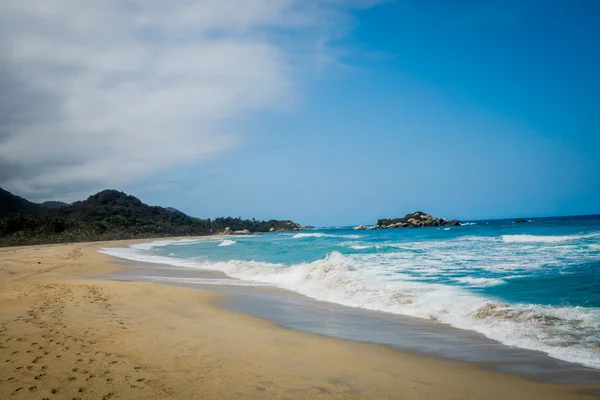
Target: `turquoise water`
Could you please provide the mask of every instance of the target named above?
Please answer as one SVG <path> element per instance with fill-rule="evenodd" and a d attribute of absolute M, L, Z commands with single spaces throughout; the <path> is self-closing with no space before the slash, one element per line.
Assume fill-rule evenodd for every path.
<path fill-rule="evenodd" d="M 361 308 L 431 319 L 460 328 L 476 331 L 505 344 L 544 352 L 555 358 L 600 368 L 600 216 L 542 219 L 523 224 L 515 224 L 511 221 L 476 221 L 460 227 L 355 231 L 350 228 L 336 228 L 220 239 L 213 238 L 183 241 L 162 241 L 119 249 L 105 249 L 110 254 L 134 260 L 166 263 L 184 267 L 219 270 L 234 278 L 242 285 L 271 285 L 294 291 L 316 299 Z"/>

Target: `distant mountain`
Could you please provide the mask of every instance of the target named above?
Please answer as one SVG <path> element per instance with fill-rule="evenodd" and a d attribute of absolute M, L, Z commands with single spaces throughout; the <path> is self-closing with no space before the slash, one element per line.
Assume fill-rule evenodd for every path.
<path fill-rule="evenodd" d="M 40 204 L 40 205 L 45 208 L 49 210 L 51 209 L 55 209 L 65 207 L 70 205 L 67 203 L 62 202 L 58 201 L 46 201 Z"/>
<path fill-rule="evenodd" d="M 55 201 L 47 201 L 43 203 L 34 203 L 13 194 L 1 188 L 0 189 L 0 217 L 8 216 L 14 214 L 21 214 L 30 215 L 36 213 L 44 212 L 51 209 L 55 209 L 67 206 L 69 205 L 66 203 Z"/>
<path fill-rule="evenodd" d="M 76 202 L 68 206 L 49 211 L 49 214 L 85 222 L 96 223 L 101 228 L 122 230 L 141 235 L 151 234 L 160 235 L 201 235 L 210 234 L 210 220 L 203 220 L 191 217 L 177 210 L 173 211 L 157 206 L 150 206 L 133 196 L 114 190 L 104 190 L 83 201 Z"/>
<path fill-rule="evenodd" d="M 173 212 L 185 214 L 186 213 L 184 213 L 179 210 L 172 207 L 166 207 L 165 209 L 168 211 Z"/>
<path fill-rule="evenodd" d="M 0 245 L 10 245 L 107 240 L 175 236 L 195 236 L 210 235 L 218 232 L 244 230 L 251 232 L 262 232 L 301 229 L 299 225 L 289 221 L 269 221 L 245 220 L 238 218 L 218 218 L 214 220 L 194 218 L 176 209 L 147 205 L 137 198 L 115 190 L 105 190 L 91 196 L 86 200 L 68 204 L 57 202 L 48 202 L 41 204 L 33 203 L 0 189 Z"/>
<path fill-rule="evenodd" d="M 24 214 L 32 214 L 37 212 L 41 212 L 46 210 L 46 208 L 39 204 L 34 203 L 13 194 L 1 188 L 0 189 L 0 217 L 21 213 Z"/>

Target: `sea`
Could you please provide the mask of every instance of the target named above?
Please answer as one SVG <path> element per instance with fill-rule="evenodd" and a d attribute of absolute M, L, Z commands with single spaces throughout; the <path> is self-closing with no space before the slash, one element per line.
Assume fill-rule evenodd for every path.
<path fill-rule="evenodd" d="M 102 252 L 129 260 L 165 264 L 187 269 L 221 271 L 229 277 L 227 285 L 281 288 L 317 300 L 354 308 L 419 318 L 465 330 L 474 331 L 505 345 L 542 352 L 553 358 L 600 370 L 600 215 L 533 219 L 526 223 L 517 223 L 513 220 L 470 221 L 455 227 L 408 228 L 355 231 L 350 227 L 334 227 L 296 232 L 267 233 L 260 235 L 180 240 L 162 240 L 120 248 L 106 248 Z"/>

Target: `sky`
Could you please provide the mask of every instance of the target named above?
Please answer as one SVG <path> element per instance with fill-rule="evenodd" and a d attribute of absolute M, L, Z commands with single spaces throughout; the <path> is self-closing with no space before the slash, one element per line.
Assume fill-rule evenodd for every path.
<path fill-rule="evenodd" d="M 7 0 L 0 3 L 0 187 L 34 201 L 52 200 L 75 201 L 108 187 L 122 190 L 152 205 L 171 206 L 197 217 L 233 216 L 288 219 L 319 226 L 375 223 L 378 218 L 401 216 L 416 209 L 447 218 L 471 219 L 565 215 L 600 213 L 600 24 L 600 2 L 528 1 L 243 0 L 103 0 Z"/>

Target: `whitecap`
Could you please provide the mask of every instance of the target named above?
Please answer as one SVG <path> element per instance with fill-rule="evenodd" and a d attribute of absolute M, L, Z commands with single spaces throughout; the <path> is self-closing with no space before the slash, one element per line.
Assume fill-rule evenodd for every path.
<path fill-rule="evenodd" d="M 104 253 L 128 259 L 169 264 L 182 267 L 221 271 L 244 282 L 271 285 L 294 291 L 318 300 L 332 302 L 348 306 L 431 319 L 460 328 L 473 330 L 506 344 L 544 352 L 556 358 L 600 368 L 600 349 L 595 345 L 600 339 L 600 310 L 580 307 L 557 307 L 528 304 L 504 304 L 469 289 L 503 284 L 505 279 L 513 279 L 535 269 L 562 266 L 554 252 L 544 253 L 545 246 L 533 250 L 527 264 L 523 264 L 522 255 L 516 254 L 509 244 L 502 244 L 497 238 L 472 236 L 443 241 L 397 243 L 398 252 L 391 253 L 343 255 L 336 251 L 317 261 L 287 266 L 280 264 L 251 261 L 206 262 L 161 256 L 136 248 L 101 249 Z M 479 278 L 473 275 L 464 278 L 465 270 L 479 271 L 512 272 L 502 278 Z M 429 283 L 432 277 L 441 276 L 464 285 Z M 346 242 L 351 246 L 366 246 L 359 242 Z M 558 236 L 572 241 L 576 236 Z M 427 282 L 416 280 L 425 277 Z"/>
<path fill-rule="evenodd" d="M 501 285 L 506 283 L 504 280 L 496 278 L 487 278 L 465 277 L 461 277 L 457 278 L 453 278 L 454 281 L 465 284 L 472 287 L 488 287 Z"/>
<path fill-rule="evenodd" d="M 362 236 L 358 235 L 341 235 L 327 234 L 319 232 L 315 232 L 317 233 L 298 233 L 292 236 L 292 238 L 296 239 L 309 238 L 313 237 L 316 238 L 321 238 L 325 237 L 330 238 L 339 238 L 358 239 Z"/>
<path fill-rule="evenodd" d="M 504 242 L 509 243 L 536 243 L 534 242 L 543 243 L 553 243 L 577 240 L 585 237 L 580 235 L 566 236 L 543 236 L 523 234 L 520 235 L 502 235 L 501 237 Z"/>
<path fill-rule="evenodd" d="M 218 246 L 218 247 L 222 247 L 234 245 L 236 243 L 238 243 L 234 240 L 230 240 L 224 239 Z"/>

